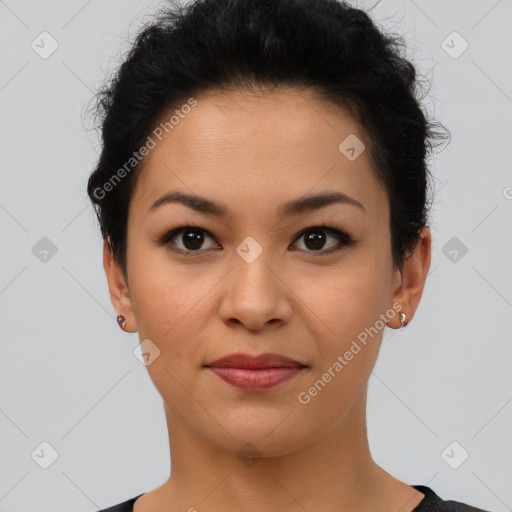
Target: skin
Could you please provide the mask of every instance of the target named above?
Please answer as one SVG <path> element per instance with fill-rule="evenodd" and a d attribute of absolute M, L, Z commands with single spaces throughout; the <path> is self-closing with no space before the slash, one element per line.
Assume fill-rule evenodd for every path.
<path fill-rule="evenodd" d="M 309 90 L 285 89 L 257 96 L 234 90 L 223 94 L 215 90 L 196 98 L 199 103 L 145 156 L 145 167 L 130 202 L 127 242 L 127 280 L 105 242 L 104 265 L 113 306 L 127 319 L 126 331 L 138 331 L 140 340 L 150 339 L 161 353 L 146 369 L 163 399 L 168 429 L 172 466 L 168 481 L 136 500 L 134 512 L 190 510 L 215 512 L 229 510 L 268 512 L 411 511 L 425 496 L 386 472 L 371 459 L 366 430 L 366 404 L 368 380 L 377 358 L 384 328 L 380 330 L 308 404 L 298 402 L 298 393 L 308 390 L 351 345 L 358 335 L 398 302 L 410 323 L 418 306 L 430 264 L 431 238 L 429 228 L 422 228 L 416 250 L 401 269 L 393 268 L 387 194 L 374 175 L 368 149 L 352 162 L 337 147 L 351 133 L 370 146 L 359 124 L 349 115 L 314 97 Z M 271 352 L 285 355 L 309 366 L 293 379 L 268 392 L 247 392 L 229 385 L 202 365 L 233 352 L 256 354 Z M 348 204 L 334 204 L 299 215 L 281 217 L 276 208 L 286 201 L 325 191 L 340 191 L 362 203 L 364 210 Z M 153 201 L 172 189 L 196 194 L 225 205 L 231 213 L 221 220 L 173 202 L 147 213 Z M 316 249 L 300 232 L 322 222 L 351 236 L 355 243 L 323 257 L 320 253 L 339 244 L 334 234 L 324 229 L 325 245 Z M 205 230 L 203 245 L 189 245 L 181 232 L 165 247 L 156 242 L 172 228 L 193 224 Z M 263 252 L 249 264 L 235 250 L 248 235 L 255 239 Z M 253 464 L 246 464 L 237 455 L 247 442 L 257 447 Z M 390 329 L 401 327 L 398 313 L 386 322 Z M 188 256 L 172 252 L 172 247 L 190 251 Z"/>

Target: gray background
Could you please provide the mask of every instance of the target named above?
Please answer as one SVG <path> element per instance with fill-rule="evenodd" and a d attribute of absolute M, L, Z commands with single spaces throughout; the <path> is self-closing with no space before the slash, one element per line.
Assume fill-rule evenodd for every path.
<path fill-rule="evenodd" d="M 139 334 L 124 334 L 117 325 L 102 266 L 101 239 L 86 194 L 86 180 L 98 157 L 99 144 L 91 123 L 82 124 L 82 115 L 97 86 L 122 55 L 143 21 L 161 5 L 157 2 L 132 0 L 27 2 L 0 0 L 0 30 L 2 61 L 0 68 L 1 152 L 0 222 L 2 237 L 0 257 L 0 443 L 0 511 L 94 511 L 159 486 L 169 474 L 167 431 L 161 398 L 135 354 Z M 512 510 L 512 395 L 511 376 L 512 279 L 512 175 L 510 167 L 512 96 L 511 56 L 512 40 L 512 1 L 403 1 L 381 0 L 371 13 L 383 27 L 405 35 L 415 65 L 433 84 L 426 101 L 428 109 L 452 131 L 452 143 L 430 162 L 438 184 L 433 221 L 433 258 L 422 302 L 413 322 L 401 333 L 386 328 L 380 357 L 369 383 L 368 430 L 372 455 L 384 469 L 409 484 L 427 484 L 445 499 L 455 499 L 497 512 Z M 60 46 L 46 59 L 30 47 L 33 41 L 48 52 L 51 41 L 39 35 L 46 30 Z M 46 236 L 57 249 L 56 254 L 41 252 L 49 243 Z M 370 9 L 376 0 L 353 4 Z M 465 40 L 470 46 L 460 55 Z M 52 449 L 59 455 L 52 464 Z M 465 450 L 470 456 L 460 465 Z"/>

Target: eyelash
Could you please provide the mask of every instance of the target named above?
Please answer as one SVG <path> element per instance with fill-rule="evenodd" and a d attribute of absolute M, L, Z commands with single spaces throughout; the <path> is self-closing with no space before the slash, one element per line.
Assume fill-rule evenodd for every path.
<path fill-rule="evenodd" d="M 294 242 L 309 232 L 320 231 L 327 231 L 335 235 L 341 244 L 330 249 L 326 250 L 321 250 L 316 251 L 310 250 L 304 250 L 308 253 L 311 253 L 315 256 L 323 256 L 332 254 L 341 250 L 355 243 L 355 241 L 343 232 L 325 223 L 321 223 L 321 224 L 309 227 L 303 230 L 295 237 Z M 158 246 L 166 246 L 171 244 L 171 240 L 177 235 L 189 230 L 199 231 L 207 235 L 214 240 L 216 239 L 206 230 L 196 225 L 189 225 L 185 226 L 173 228 L 164 235 L 158 242 Z M 171 251 L 191 257 L 192 257 L 206 251 L 200 249 L 195 251 L 189 250 L 186 251 L 181 249 L 171 248 Z"/>

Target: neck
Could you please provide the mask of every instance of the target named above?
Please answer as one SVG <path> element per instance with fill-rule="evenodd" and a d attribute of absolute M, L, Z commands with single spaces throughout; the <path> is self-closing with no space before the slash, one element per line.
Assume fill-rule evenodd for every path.
<path fill-rule="evenodd" d="M 229 509 L 247 512 L 318 511 L 365 511 L 375 510 L 399 512 L 411 511 L 424 495 L 388 474 L 372 460 L 368 443 L 366 425 L 366 385 L 356 397 L 344 417 L 332 428 L 320 433 L 314 441 L 291 452 L 268 456 L 256 450 L 243 457 L 242 443 L 234 443 L 233 437 L 224 432 L 233 447 L 226 450 L 226 443 L 221 446 L 182 423 L 171 407 L 165 404 L 172 464 L 170 477 L 149 500 L 146 494 L 137 501 L 149 506 L 150 500 L 161 511 L 202 509 L 211 512 L 225 511 L 228 503 Z M 276 439 L 279 426 L 273 431 Z"/>

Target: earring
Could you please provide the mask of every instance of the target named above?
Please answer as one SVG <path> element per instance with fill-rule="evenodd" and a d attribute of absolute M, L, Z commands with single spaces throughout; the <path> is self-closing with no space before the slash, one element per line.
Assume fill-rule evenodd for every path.
<path fill-rule="evenodd" d="M 119 325 L 122 330 L 125 330 L 125 328 L 127 321 L 125 317 L 123 315 L 119 314 L 117 317 L 117 321 Z"/>
<path fill-rule="evenodd" d="M 401 313 L 400 316 L 401 328 L 403 328 L 407 325 L 406 322 L 407 315 L 405 313 Z"/>

